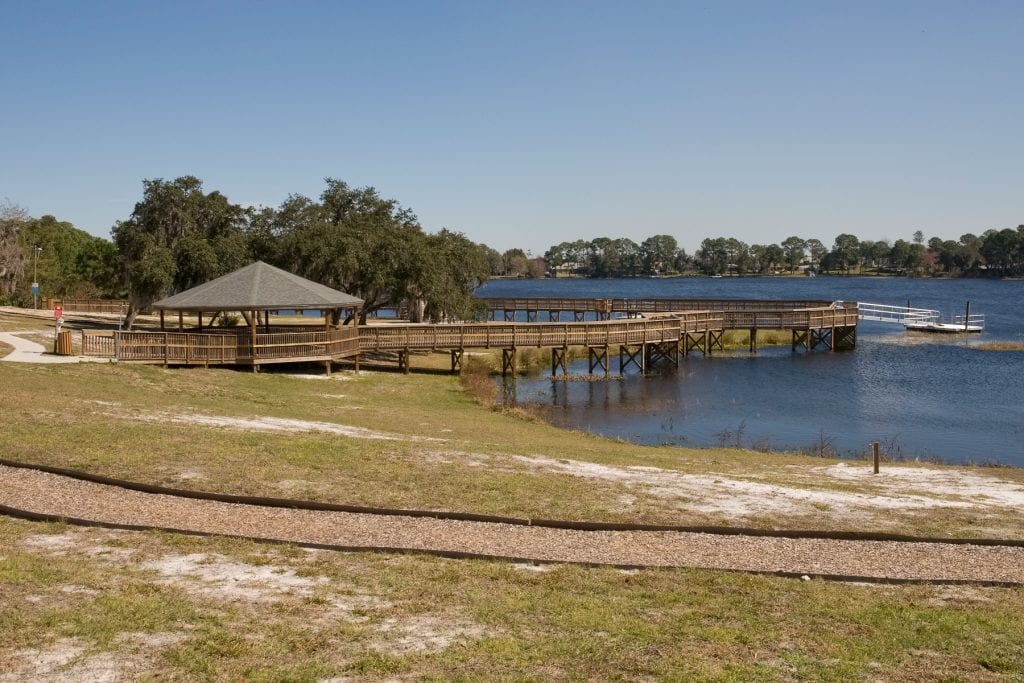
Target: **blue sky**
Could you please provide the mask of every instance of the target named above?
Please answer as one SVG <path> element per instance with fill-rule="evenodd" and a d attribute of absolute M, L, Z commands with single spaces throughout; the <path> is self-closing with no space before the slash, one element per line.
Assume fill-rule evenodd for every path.
<path fill-rule="evenodd" d="M 51 214 L 103 237 L 141 198 L 142 180 L 193 174 L 237 203 L 277 205 L 291 193 L 317 197 L 327 176 L 375 188 L 414 210 L 427 230 L 454 229 L 501 250 L 517 245 L 539 253 L 559 241 L 669 233 L 691 252 L 705 236 L 735 236 L 749 243 L 777 242 L 794 234 L 830 242 L 841 231 L 872 239 L 909 239 L 916 229 L 946 238 L 1024 223 L 1024 2 L 945 3 L 727 2 L 683 3 L 525 2 L 201 2 L 0 2 L 0 195 L 38 215 Z"/>

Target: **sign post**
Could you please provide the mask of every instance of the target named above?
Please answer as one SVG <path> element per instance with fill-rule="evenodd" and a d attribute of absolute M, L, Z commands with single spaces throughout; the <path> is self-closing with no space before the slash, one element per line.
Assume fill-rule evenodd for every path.
<path fill-rule="evenodd" d="M 62 305 L 56 305 L 54 308 L 55 325 L 54 348 L 54 353 L 57 353 L 58 349 L 58 340 L 63 320 L 62 316 L 63 310 Z"/>

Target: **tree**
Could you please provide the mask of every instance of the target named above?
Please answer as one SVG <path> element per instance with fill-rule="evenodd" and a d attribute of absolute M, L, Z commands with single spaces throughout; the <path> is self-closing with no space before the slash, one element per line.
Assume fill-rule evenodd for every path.
<path fill-rule="evenodd" d="M 859 241 L 857 237 L 851 234 L 844 233 L 837 236 L 835 239 L 832 251 L 830 254 L 833 267 L 840 270 L 848 271 L 850 267 L 858 262 L 859 252 Z"/>
<path fill-rule="evenodd" d="M 394 201 L 381 198 L 373 187 L 352 188 L 342 181 L 329 178 L 318 203 L 299 195 L 290 196 L 278 210 L 273 230 L 280 238 L 279 266 L 309 279 L 349 293 L 364 300 L 363 317 L 384 307 L 398 306 L 401 302 L 419 295 L 412 285 L 418 259 L 424 258 L 423 232 L 414 214 Z"/>
<path fill-rule="evenodd" d="M 437 321 L 471 318 L 479 304 L 472 296 L 473 291 L 487 279 L 488 275 L 486 248 L 471 241 L 460 233 L 442 229 L 439 233 L 425 236 L 422 258 L 417 263 L 418 267 L 412 285 L 417 295 L 416 300 L 423 302 L 422 317 Z"/>
<path fill-rule="evenodd" d="M 526 254 L 521 248 L 514 248 L 506 251 L 502 256 L 503 269 L 502 274 L 506 276 L 515 277 L 522 277 L 529 274 L 529 262 Z"/>
<path fill-rule="evenodd" d="M 144 189 L 143 200 L 136 204 L 131 217 L 115 224 L 113 233 L 130 302 L 126 325 L 130 327 L 139 311 L 170 292 L 184 290 L 231 271 L 251 259 L 245 236 L 247 216 L 245 211 L 218 192 L 204 193 L 201 181 L 193 176 L 184 176 L 170 182 L 160 179 L 143 181 Z"/>
<path fill-rule="evenodd" d="M 68 222 L 59 220 L 49 214 L 39 218 L 25 221 L 21 230 L 21 247 L 26 264 L 32 263 L 33 250 L 37 245 L 42 247 L 34 272 L 40 285 L 40 292 L 45 296 L 58 297 L 92 298 L 109 294 L 120 294 L 113 245 L 105 239 L 93 236 Z M 27 273 L 19 286 L 19 298 L 24 301 L 31 300 L 29 277 Z"/>
<path fill-rule="evenodd" d="M 807 246 L 807 241 L 796 236 L 789 236 L 781 244 L 785 264 L 790 272 L 794 272 L 803 260 Z"/>
<path fill-rule="evenodd" d="M 28 211 L 5 200 L 0 205 L 0 299 L 4 299 L 13 294 L 22 275 L 24 264 L 24 258 L 20 238 L 20 234 L 24 224 L 28 219 Z"/>
<path fill-rule="evenodd" d="M 674 269 L 678 246 L 676 239 L 669 235 L 654 235 L 644 240 L 640 246 L 640 256 L 643 272 L 651 274 L 664 274 Z"/>
<path fill-rule="evenodd" d="M 819 266 L 827 254 L 828 250 L 821 241 L 815 238 L 810 238 L 806 240 L 807 249 L 810 255 L 811 263 L 812 267 Z"/>
<path fill-rule="evenodd" d="M 728 269 L 729 263 L 729 253 L 727 249 L 725 238 L 705 238 L 702 242 L 700 248 L 695 257 L 701 270 L 706 274 L 711 275 L 718 275 L 723 273 Z"/>
<path fill-rule="evenodd" d="M 468 315 L 471 291 L 488 277 L 491 266 L 490 251 L 486 246 L 474 244 L 459 233 L 443 230 L 436 235 L 426 235 L 412 210 L 401 207 L 396 200 L 383 199 L 373 187 L 354 188 L 339 180 L 328 178 L 319 203 L 295 194 L 285 201 L 270 222 L 270 232 L 280 241 L 276 265 L 315 281 L 347 292 L 364 300 L 362 318 L 382 308 L 399 308 L 407 304 L 411 319 L 421 320 L 425 317 L 439 319 Z"/>

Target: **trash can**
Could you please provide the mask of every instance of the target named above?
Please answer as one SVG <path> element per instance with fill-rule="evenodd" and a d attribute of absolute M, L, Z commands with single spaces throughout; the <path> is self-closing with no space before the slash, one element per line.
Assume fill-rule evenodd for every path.
<path fill-rule="evenodd" d="M 55 351 L 57 355 L 66 356 L 73 355 L 72 338 L 72 331 L 63 331 L 58 333 L 56 341 L 56 349 Z"/>

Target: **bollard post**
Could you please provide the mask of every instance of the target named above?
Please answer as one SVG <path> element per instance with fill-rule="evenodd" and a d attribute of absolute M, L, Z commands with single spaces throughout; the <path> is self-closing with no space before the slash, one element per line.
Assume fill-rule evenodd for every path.
<path fill-rule="evenodd" d="M 880 456 L 879 451 L 879 442 L 872 442 L 871 445 L 872 451 L 873 471 L 874 475 L 879 473 Z"/>

